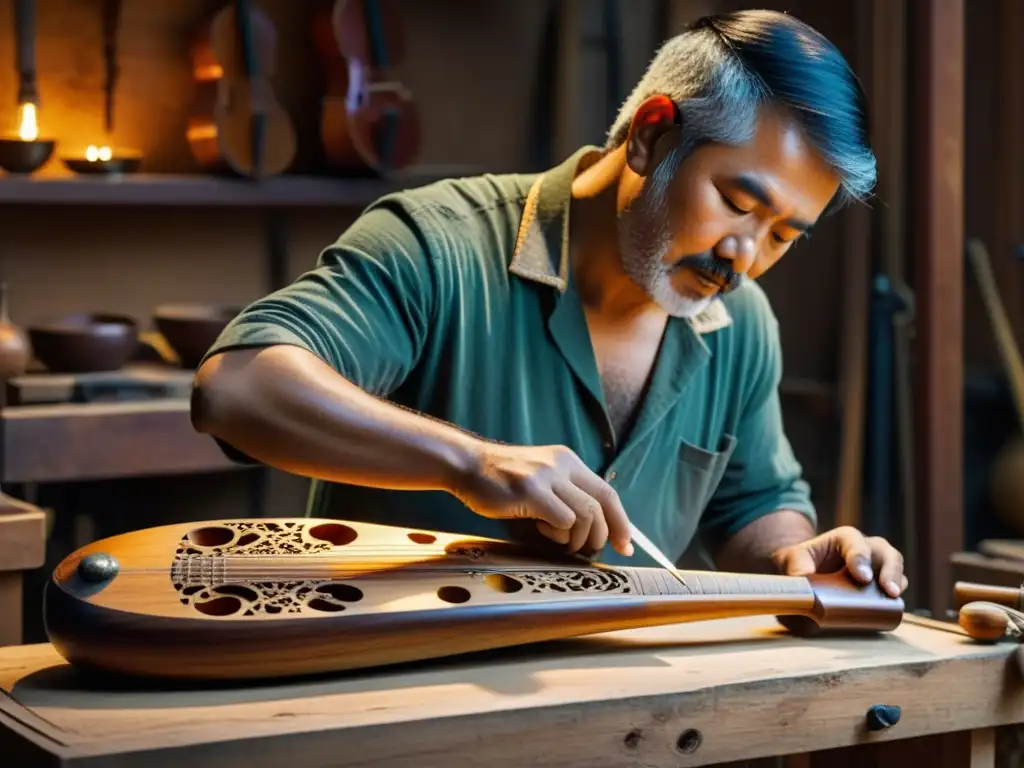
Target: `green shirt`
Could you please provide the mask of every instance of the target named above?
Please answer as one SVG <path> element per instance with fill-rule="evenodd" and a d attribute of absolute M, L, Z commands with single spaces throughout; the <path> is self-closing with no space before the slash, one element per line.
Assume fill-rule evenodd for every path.
<path fill-rule="evenodd" d="M 596 157 L 597 149 L 588 146 L 546 174 L 489 175 L 441 182 L 384 197 L 372 205 L 319 259 L 315 268 L 290 285 L 248 306 L 224 331 L 208 355 L 234 348 L 287 344 L 307 349 L 364 390 L 495 440 L 522 445 L 564 444 L 616 488 L 632 522 L 671 558 L 678 558 L 694 543 L 696 552 L 711 551 L 756 518 L 780 509 L 798 510 L 816 522 L 809 490 L 783 430 L 778 393 L 782 361 L 777 322 L 762 290 L 752 280 L 716 301 L 696 319 L 669 319 L 647 394 L 626 441 L 619 445 L 612 433 L 584 313 L 569 270 L 567 239 L 571 183 L 581 163 Z M 523 523 L 484 519 L 444 492 L 388 491 L 313 481 L 307 514 L 503 538 L 521 536 Z M 599 558 L 610 563 L 627 562 L 607 545 Z M 639 566 L 653 564 L 639 551 L 628 562 Z M 224 446 L 238 461 L 246 458 Z"/>

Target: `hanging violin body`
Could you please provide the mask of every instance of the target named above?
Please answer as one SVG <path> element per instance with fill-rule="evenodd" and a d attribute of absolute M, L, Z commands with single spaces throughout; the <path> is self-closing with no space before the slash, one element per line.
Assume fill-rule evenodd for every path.
<path fill-rule="evenodd" d="M 509 542 L 430 531 L 325 519 L 283 518 L 177 524 L 137 531 L 95 542 L 68 556 L 56 569 L 46 587 L 44 613 L 48 635 L 58 652 L 75 665 L 120 673 L 183 679 L 266 678 L 363 668 L 636 627 L 748 615 L 777 615 L 792 629 L 803 633 L 818 627 L 878 631 L 895 629 L 902 619 L 903 601 L 885 596 L 875 585 L 859 586 L 845 573 L 811 578 L 730 574 L 600 565 L 578 557 L 547 558 Z"/>
<path fill-rule="evenodd" d="M 336 0 L 314 15 L 313 34 L 315 48 L 326 73 L 326 86 L 321 115 L 321 139 L 328 162 L 333 169 L 352 175 L 365 174 L 384 175 L 407 168 L 418 158 L 421 142 L 420 113 L 409 89 L 394 77 L 392 68 L 405 54 L 405 37 L 395 0 Z"/>
<path fill-rule="evenodd" d="M 191 151 L 198 164 L 207 172 L 228 172 L 245 177 L 256 178 L 278 175 L 286 171 L 294 160 L 297 141 L 292 121 L 274 94 L 270 80 L 276 68 L 276 31 L 269 17 L 245 0 L 234 0 L 213 17 L 198 35 L 192 51 L 193 76 L 197 90 L 194 109 L 189 118 L 186 136 Z"/>

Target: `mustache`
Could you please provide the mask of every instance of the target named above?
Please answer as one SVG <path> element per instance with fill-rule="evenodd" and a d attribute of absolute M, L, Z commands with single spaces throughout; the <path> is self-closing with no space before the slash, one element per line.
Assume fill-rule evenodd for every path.
<path fill-rule="evenodd" d="M 721 285 L 723 293 L 735 289 L 740 281 L 740 276 L 732 270 L 731 261 L 717 257 L 710 253 L 686 256 L 679 260 L 673 268 L 677 269 L 685 266 L 698 272 Z"/>

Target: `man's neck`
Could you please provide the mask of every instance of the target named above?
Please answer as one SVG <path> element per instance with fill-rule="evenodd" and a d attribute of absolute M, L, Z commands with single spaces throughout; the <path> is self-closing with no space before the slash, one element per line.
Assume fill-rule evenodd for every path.
<path fill-rule="evenodd" d="M 607 154 L 577 176 L 573 182 L 569 216 L 569 258 L 577 291 L 589 317 L 596 316 L 606 323 L 629 323 L 662 311 L 623 271 L 617 231 L 621 177 L 625 164 L 624 152 L 620 149 Z"/>

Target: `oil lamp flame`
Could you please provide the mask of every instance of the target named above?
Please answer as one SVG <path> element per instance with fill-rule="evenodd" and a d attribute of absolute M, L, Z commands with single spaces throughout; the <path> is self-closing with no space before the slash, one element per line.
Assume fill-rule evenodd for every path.
<path fill-rule="evenodd" d="M 85 156 L 88 161 L 93 162 L 99 161 L 104 162 L 110 161 L 112 157 L 112 150 L 109 146 L 98 147 L 94 145 L 89 145 L 86 150 Z"/>
<path fill-rule="evenodd" d="M 26 102 L 21 104 L 19 108 L 19 136 L 22 141 L 35 141 L 38 137 L 38 131 L 36 109 L 36 105 L 30 102 Z"/>

